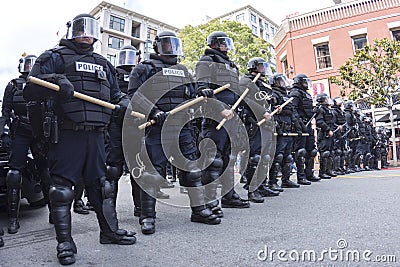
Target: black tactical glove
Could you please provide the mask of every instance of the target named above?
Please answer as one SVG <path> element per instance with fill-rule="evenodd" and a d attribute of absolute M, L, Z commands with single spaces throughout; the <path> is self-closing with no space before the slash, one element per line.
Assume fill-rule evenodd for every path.
<path fill-rule="evenodd" d="M 307 133 L 308 132 L 308 128 L 307 127 L 302 120 L 299 120 L 300 125 L 302 129 L 302 132 Z"/>
<path fill-rule="evenodd" d="M 123 96 L 115 106 L 115 108 L 112 112 L 112 116 L 113 120 L 122 125 L 127 108 L 130 102 L 127 96 Z"/>
<path fill-rule="evenodd" d="M 165 112 L 157 109 L 153 114 L 152 119 L 156 121 L 156 123 L 154 124 L 161 126 L 164 122 L 165 121 L 168 114 Z"/>
<path fill-rule="evenodd" d="M 208 88 L 201 88 L 203 89 L 199 89 L 197 93 L 200 97 L 201 96 L 205 97 L 210 98 L 214 96 L 214 93 L 212 89 Z"/>
<path fill-rule="evenodd" d="M 56 75 L 55 78 L 55 83 L 59 85 L 59 94 L 62 99 L 66 100 L 71 99 L 74 93 L 74 87 L 68 79 L 63 75 Z"/>

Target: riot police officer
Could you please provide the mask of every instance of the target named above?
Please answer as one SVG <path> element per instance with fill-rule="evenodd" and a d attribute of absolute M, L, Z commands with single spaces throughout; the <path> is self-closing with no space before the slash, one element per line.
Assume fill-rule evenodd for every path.
<path fill-rule="evenodd" d="M 335 123 L 338 127 L 334 132 L 333 160 L 333 169 L 337 174 L 341 175 L 345 174 L 344 163 L 346 156 L 347 151 L 345 147 L 345 141 L 343 135 L 348 127 L 346 127 L 346 120 L 345 113 L 342 109 L 343 103 L 342 97 L 337 96 L 332 99 L 333 103 L 332 109 L 335 119 Z"/>
<path fill-rule="evenodd" d="M 349 129 L 345 134 L 345 143 L 346 141 L 348 147 L 347 151 L 346 162 L 346 168 L 350 173 L 354 173 L 356 171 L 355 166 L 355 161 L 356 147 L 357 141 L 355 140 L 357 136 L 358 126 L 356 118 L 354 114 L 356 107 L 354 103 L 354 102 L 349 100 L 345 102 L 344 107 L 346 122 L 346 124 Z"/>
<path fill-rule="evenodd" d="M 333 137 L 335 128 L 335 120 L 333 112 L 330 106 L 330 100 L 329 96 L 325 93 L 321 93 L 317 95 L 316 100 L 320 106 L 316 108 L 316 126 L 318 131 L 317 142 L 317 146 L 319 151 L 320 157 L 320 164 L 319 177 L 322 179 L 329 179 L 337 175 L 332 172 L 333 160 L 332 152 L 333 150 Z"/>
<path fill-rule="evenodd" d="M 234 49 L 234 45 L 232 40 L 225 32 L 219 31 L 215 31 L 209 34 L 206 41 L 208 47 L 197 63 L 196 68 L 196 74 L 198 86 L 198 94 L 204 96 L 213 97 L 213 90 L 228 83 L 230 84 L 229 90 L 225 90 L 214 96 L 214 98 L 221 102 L 221 106 L 209 103 L 204 103 L 205 117 L 202 123 L 201 137 L 211 139 L 215 144 L 218 149 L 214 158 L 206 147 L 209 162 L 205 163 L 206 168 L 201 181 L 206 185 L 206 196 L 209 201 L 208 205 L 217 216 L 222 217 L 223 213 L 219 206 L 219 202 L 217 198 L 217 179 L 221 179 L 222 191 L 221 207 L 226 208 L 246 208 L 250 207 L 249 202 L 242 199 L 234 189 L 234 166 L 237 154 L 241 148 L 236 144 L 231 143 L 226 129 L 234 129 L 240 122 L 236 115 L 233 121 L 234 113 L 230 108 L 235 104 L 239 97 L 239 73 L 238 68 L 234 62 L 229 58 L 228 51 Z M 222 129 L 217 130 L 218 121 L 210 118 L 215 114 L 219 114 L 223 118 L 228 120 Z M 239 141 L 240 137 L 236 137 L 234 141 Z"/>
<path fill-rule="evenodd" d="M 204 197 L 201 181 L 201 171 L 197 165 L 198 153 L 191 122 L 186 124 L 189 114 L 183 111 L 173 115 L 168 119 L 168 112 L 175 108 L 183 102 L 195 97 L 196 91 L 193 78 L 184 65 L 179 64 L 179 57 L 183 55 L 181 40 L 171 31 L 162 31 L 156 37 L 153 43 L 155 53 L 151 53 L 149 59 L 134 67 L 131 73 L 128 88 L 128 94 L 132 97 L 132 102 L 140 101 L 142 105 L 138 107 L 138 111 L 148 114 L 148 118 L 156 122 L 147 128 L 142 150 L 146 152 L 140 154 L 146 168 L 137 180 L 142 189 L 140 194 L 141 206 L 141 213 L 140 218 L 141 230 L 143 234 L 151 234 L 155 233 L 156 198 L 156 190 L 165 180 L 166 166 L 169 158 L 178 158 L 178 149 L 184 155 L 185 166 L 177 166 L 180 173 L 180 181 L 187 189 L 192 211 L 191 221 L 209 224 L 218 224 L 222 221 L 205 206 Z M 178 140 L 178 148 L 174 147 L 174 141 Z M 162 132 L 167 133 L 162 136 Z M 180 131 L 176 130 L 182 127 Z"/>
<path fill-rule="evenodd" d="M 302 133 L 307 133 L 309 136 L 298 136 L 295 138 L 294 149 L 295 160 L 297 169 L 297 179 L 299 184 L 310 185 L 309 181 L 314 182 L 321 180 L 314 175 L 314 159 L 317 154 L 317 150 L 315 144 L 315 139 L 314 132 L 311 121 L 314 117 L 313 104 L 313 100 L 311 96 L 307 91 L 311 85 L 310 79 L 304 74 L 299 74 L 294 77 L 292 89 L 289 94 L 289 97 L 294 97 L 292 103 L 294 107 L 295 114 L 302 129 Z"/>
<path fill-rule="evenodd" d="M 246 126 L 247 132 L 249 136 L 250 148 L 248 155 L 249 158 L 246 171 L 246 176 L 247 180 L 244 188 L 248 189 L 248 199 L 253 202 L 258 203 L 264 202 L 264 197 L 279 195 L 279 192 L 272 191 L 265 183 L 265 178 L 269 170 L 274 153 L 273 127 L 274 125 L 271 120 L 270 111 L 270 106 L 269 101 L 272 94 L 272 90 L 266 79 L 268 79 L 267 73 L 271 74 L 270 68 L 268 64 L 263 58 L 256 57 L 250 59 L 247 64 L 248 73 L 243 76 L 240 80 L 240 85 L 244 88 L 249 88 L 249 92 L 245 99 L 244 108 L 241 112 L 241 116 Z M 258 127 L 257 122 L 264 118 L 268 121 Z M 262 74 L 254 83 L 252 82 L 258 73 Z"/>
<path fill-rule="evenodd" d="M 268 183 L 271 190 L 276 191 L 283 191 L 283 188 L 298 188 L 300 185 L 290 180 L 291 170 L 291 165 L 293 158 L 292 154 L 294 137 L 289 135 L 293 130 L 297 133 L 301 133 L 302 130 L 298 121 L 294 113 L 294 107 L 291 102 L 282 108 L 280 106 L 289 100 L 286 89 L 290 85 L 286 76 L 276 72 L 271 78 L 270 82 L 272 89 L 271 105 L 273 110 L 278 109 L 281 111 L 274 115 L 275 126 L 277 135 L 276 148 L 272 166 L 270 170 L 269 180 Z M 277 180 L 279 171 L 282 173 L 281 186 L 278 185 Z"/>
<path fill-rule="evenodd" d="M 46 149 L 32 134 L 32 128 L 29 119 L 27 109 L 27 104 L 23 97 L 23 89 L 27 81 L 27 77 L 37 57 L 34 55 L 27 55 L 20 59 L 18 70 L 22 74 L 17 78 L 12 80 L 6 87 L 3 100 L 2 111 L 2 115 L 10 122 L 11 138 L 12 138 L 10 159 L 9 160 L 9 170 L 6 177 L 8 200 L 8 233 L 13 234 L 17 233 L 20 226 L 18 221 L 22 181 L 22 170 L 27 167 L 27 158 L 29 150 L 32 152 L 39 174 L 41 180 L 42 190 L 44 197 L 42 205 L 48 204 L 48 193 L 50 185 L 50 180 L 46 155 Z"/>
<path fill-rule="evenodd" d="M 106 176 L 109 180 L 113 181 L 115 190 L 114 197 L 114 204 L 115 206 L 118 192 L 118 182 L 123 173 L 123 167 L 125 163 L 125 159 L 123 150 L 122 135 L 122 130 L 123 122 L 122 117 L 118 118 L 119 117 L 112 116 L 111 120 L 108 126 L 106 150 L 106 163 L 107 167 Z M 137 65 L 138 59 L 140 53 L 135 47 L 128 45 L 123 47 L 117 52 L 116 59 L 116 76 L 119 87 L 123 93 L 128 93 L 129 75 L 133 68 L 133 67 Z M 134 216 L 140 216 L 140 189 L 135 180 L 130 172 L 131 189 L 134 205 Z M 133 129 L 124 133 L 133 133 L 141 121 L 139 118 L 127 117 L 128 122 L 124 125 Z M 138 153 L 138 151 L 130 151 L 131 154 Z M 131 146 L 130 149 L 134 149 Z"/>
<path fill-rule="evenodd" d="M 67 24 L 68 31 L 65 39 L 60 40 L 59 45 L 42 53 L 35 63 L 30 75 L 39 78 L 55 83 L 59 85 L 59 92 L 55 92 L 36 84 L 29 82 L 24 90 L 24 98 L 30 101 L 39 101 L 51 96 L 55 97 L 55 112 L 57 116 L 58 131 L 59 135 L 57 142 L 50 143 L 48 155 L 51 176 L 53 185 L 50 189 L 49 195 L 57 242 L 57 257 L 61 265 L 74 264 L 77 248 L 71 234 L 71 205 L 74 195 L 71 187 L 78 183 L 77 179 L 83 179 L 89 200 L 96 213 L 100 229 L 100 243 L 105 244 L 131 245 L 136 242 L 135 234 L 119 228 L 115 210 L 112 201 L 114 192 L 113 183 L 106 178 L 105 151 L 105 129 L 109 122 L 112 114 L 111 110 L 93 103 L 72 97 L 75 91 L 80 92 L 104 101 L 112 101 L 119 104 L 113 112 L 113 116 L 122 116 L 127 108 L 123 106 L 126 97 L 120 90 L 116 81 L 114 68 L 106 58 L 94 52 L 93 43 L 100 39 L 100 29 L 98 21 L 91 14 L 80 14 Z"/>
<path fill-rule="evenodd" d="M 376 149 L 379 151 L 377 152 L 380 157 L 381 161 L 381 168 L 386 169 L 384 168 L 388 168 L 389 164 L 387 160 L 388 152 L 388 147 L 389 139 L 391 135 L 391 131 L 383 126 L 380 126 L 377 130 L 377 142 Z"/>

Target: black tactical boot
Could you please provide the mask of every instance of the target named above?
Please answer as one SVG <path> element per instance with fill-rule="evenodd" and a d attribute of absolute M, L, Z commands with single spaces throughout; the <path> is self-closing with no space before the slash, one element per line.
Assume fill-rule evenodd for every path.
<path fill-rule="evenodd" d="M 282 180 L 281 185 L 282 188 L 299 188 L 300 186 L 300 185 L 294 182 L 289 179 L 285 180 Z"/>
<path fill-rule="evenodd" d="M 259 186 L 257 191 L 259 192 L 262 197 L 273 197 L 281 195 L 279 191 L 275 191 L 271 189 L 267 186 L 263 184 Z"/>
<path fill-rule="evenodd" d="M 80 199 L 76 200 L 74 200 L 73 209 L 74 212 L 79 214 L 83 214 L 84 215 L 89 214 L 89 212 L 85 205 L 84 206 L 84 202 Z"/>
<path fill-rule="evenodd" d="M 240 197 L 236 192 L 231 192 L 227 194 L 221 199 L 221 204 L 222 208 L 248 208 L 250 207 L 250 203 L 249 202 L 242 199 Z"/>
<path fill-rule="evenodd" d="M 301 185 L 311 185 L 311 182 L 304 178 L 301 178 L 297 180 L 297 183 Z"/>
<path fill-rule="evenodd" d="M 322 179 L 314 175 L 313 175 L 309 177 L 306 177 L 307 180 L 313 182 L 318 182 Z"/>
<path fill-rule="evenodd" d="M 204 206 L 202 207 L 196 207 L 192 208 L 191 220 L 192 222 L 196 222 L 213 225 L 219 224 L 221 223 L 221 219 L 216 215 L 208 208 L 205 208 Z"/>
<path fill-rule="evenodd" d="M 141 203 L 142 207 L 141 214 L 139 221 L 139 222 L 141 226 L 141 231 L 142 233 L 147 235 L 155 233 L 155 211 L 156 199 L 154 198 L 155 188 L 147 188 L 146 191 L 142 190 L 141 193 Z"/>
<path fill-rule="evenodd" d="M 258 190 L 256 190 L 252 192 L 248 192 L 248 200 L 255 203 L 263 203 L 264 201 L 264 199 Z"/>

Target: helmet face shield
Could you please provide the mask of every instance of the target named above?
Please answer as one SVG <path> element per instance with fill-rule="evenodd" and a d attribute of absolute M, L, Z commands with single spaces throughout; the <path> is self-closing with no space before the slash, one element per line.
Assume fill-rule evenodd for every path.
<path fill-rule="evenodd" d="M 232 39 L 228 37 L 217 37 L 216 40 L 217 38 L 217 43 L 220 49 L 222 47 L 220 46 L 224 46 L 228 49 L 226 50 L 235 50 L 234 44 Z"/>
<path fill-rule="evenodd" d="M 257 72 L 264 76 L 270 76 L 272 75 L 272 71 L 269 64 L 266 62 L 262 62 L 257 65 Z"/>
<path fill-rule="evenodd" d="M 303 79 L 302 83 L 304 88 L 310 89 L 312 85 L 311 82 L 312 81 L 308 78 L 303 78 Z"/>
<path fill-rule="evenodd" d="M 183 55 L 182 43 L 180 39 L 174 36 L 160 36 L 162 37 L 158 37 L 157 44 L 158 53 L 162 55 L 180 56 L 184 56 Z"/>
<path fill-rule="evenodd" d="M 290 84 L 286 76 L 287 75 L 280 75 L 276 77 L 274 83 L 277 87 L 284 88 L 289 87 L 290 85 Z"/>
<path fill-rule="evenodd" d="M 131 50 L 126 49 L 119 51 L 119 53 L 117 55 L 116 67 L 121 66 L 128 65 L 133 66 L 137 64 L 137 51 L 135 50 Z"/>
<path fill-rule="evenodd" d="M 100 36 L 100 28 L 99 24 L 97 20 L 89 17 L 82 17 L 72 20 L 71 25 L 68 29 L 68 39 L 70 39 L 82 37 L 90 37 L 99 40 Z"/>
<path fill-rule="evenodd" d="M 29 73 L 33 66 L 36 59 L 36 57 L 34 56 L 28 56 L 24 58 L 21 58 L 19 64 L 18 69 L 20 73 Z"/>

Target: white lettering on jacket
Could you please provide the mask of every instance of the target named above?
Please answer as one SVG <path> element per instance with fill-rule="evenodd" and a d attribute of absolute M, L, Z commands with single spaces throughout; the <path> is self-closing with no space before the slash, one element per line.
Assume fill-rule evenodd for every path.
<path fill-rule="evenodd" d="M 75 62 L 76 66 L 76 71 L 82 71 L 86 72 L 95 73 L 96 70 L 100 70 L 103 71 L 103 66 L 91 63 L 81 62 Z"/>
<path fill-rule="evenodd" d="M 164 77 L 165 75 L 170 76 L 174 76 L 185 77 L 185 74 L 183 70 L 171 69 L 167 68 L 164 68 L 162 69 Z"/>

